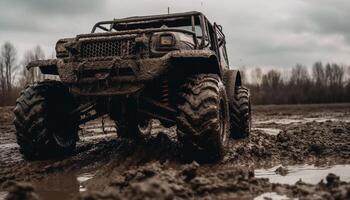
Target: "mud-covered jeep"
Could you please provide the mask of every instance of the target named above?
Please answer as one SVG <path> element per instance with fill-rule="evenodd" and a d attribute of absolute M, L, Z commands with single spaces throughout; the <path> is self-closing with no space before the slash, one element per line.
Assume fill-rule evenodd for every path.
<path fill-rule="evenodd" d="M 204 15 L 198 12 L 139 17 L 133 17 L 99 22 L 92 28 L 92 33 L 79 35 L 74 38 L 60 39 L 56 45 L 57 59 L 32 61 L 26 68 L 40 67 L 42 74 L 59 75 L 60 81 L 43 81 L 28 86 L 19 97 L 14 111 L 17 140 L 21 151 L 28 160 L 73 153 L 78 138 L 78 125 L 107 114 L 116 122 L 118 137 L 138 139 L 140 135 L 140 127 L 147 126 L 149 119 L 158 119 L 166 126 L 177 125 L 178 137 L 186 154 L 195 159 L 219 159 L 224 155 L 226 143 L 229 137 L 241 138 L 249 135 L 251 121 L 249 91 L 242 85 L 240 72 L 229 68 L 224 35 L 220 25 L 210 23 Z"/>

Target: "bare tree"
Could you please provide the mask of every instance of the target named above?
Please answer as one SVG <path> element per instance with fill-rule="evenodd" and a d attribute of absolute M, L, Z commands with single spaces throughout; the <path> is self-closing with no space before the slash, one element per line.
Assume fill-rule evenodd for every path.
<path fill-rule="evenodd" d="M 13 90 L 14 86 L 15 74 L 18 66 L 16 64 L 16 57 L 17 55 L 15 47 L 9 42 L 5 42 L 1 47 L 0 52 L 0 104 L 3 105 L 7 105 L 11 104 L 14 100 L 17 94 L 15 89 Z"/>
<path fill-rule="evenodd" d="M 293 84 L 297 86 L 301 86 L 309 83 L 310 81 L 310 77 L 308 72 L 305 66 L 303 66 L 299 64 L 297 64 L 292 70 L 291 74 L 290 83 Z"/>
<path fill-rule="evenodd" d="M 326 77 L 324 68 L 322 62 L 318 62 L 314 63 L 314 64 L 312 68 L 313 78 L 316 84 L 317 85 L 321 86 L 325 84 L 326 84 L 326 80 L 325 76 Z"/>
<path fill-rule="evenodd" d="M 328 86 L 332 85 L 333 75 L 332 68 L 330 63 L 327 63 L 325 69 L 325 75 L 326 85 Z"/>
<path fill-rule="evenodd" d="M 27 65 L 32 61 L 38 60 L 45 59 L 45 55 L 41 47 L 40 46 L 36 46 L 36 47 L 30 50 L 27 50 L 24 55 L 24 57 L 22 61 L 22 69 L 21 73 L 22 77 L 20 81 L 20 85 L 23 87 L 28 84 L 31 83 L 42 80 L 45 78 L 38 68 L 32 68 L 28 71 L 26 68 Z"/>
<path fill-rule="evenodd" d="M 262 87 L 264 88 L 271 89 L 275 89 L 280 85 L 282 84 L 281 73 L 275 70 L 270 70 L 268 73 L 262 76 Z"/>
<path fill-rule="evenodd" d="M 332 65 L 333 76 L 334 80 L 332 81 L 335 85 L 339 86 L 343 85 L 343 81 L 345 73 L 345 70 L 343 66 L 339 66 L 339 65 L 335 63 L 333 64 Z"/>
<path fill-rule="evenodd" d="M 3 96 L 3 94 L 5 91 L 6 86 L 5 81 L 6 83 L 5 78 L 5 68 L 3 64 L 3 59 L 0 55 L 0 96 Z"/>
<path fill-rule="evenodd" d="M 292 70 L 270 70 L 266 73 L 262 75 L 262 80 L 260 84 L 256 84 L 256 82 L 252 82 L 248 85 L 252 92 L 252 102 L 260 104 L 269 104 L 274 103 L 278 104 L 291 103 L 322 103 L 345 102 L 350 102 L 350 66 L 346 67 L 335 63 L 328 63 L 324 65 L 320 62 L 316 62 L 312 67 L 312 77 L 310 75 L 307 67 L 299 64 L 292 68 Z M 250 75 L 255 79 L 256 75 L 254 71 Z"/>
<path fill-rule="evenodd" d="M 280 100 L 279 96 L 281 88 L 284 86 L 283 81 L 281 78 L 281 74 L 279 71 L 275 70 L 269 70 L 267 73 L 262 76 L 261 91 L 257 94 L 259 94 L 262 96 L 258 98 L 263 102 L 274 103 L 278 103 Z"/>
<path fill-rule="evenodd" d="M 346 87 L 345 90 L 345 95 L 346 93 L 345 97 L 347 101 L 348 99 L 350 102 L 350 66 L 348 66 L 347 69 L 348 74 Z"/>
<path fill-rule="evenodd" d="M 28 84 L 32 82 L 34 82 L 32 72 L 29 72 L 26 67 L 30 61 L 31 62 L 33 60 L 32 55 L 30 51 L 26 51 L 24 55 L 24 57 L 21 63 L 21 71 L 20 73 L 21 77 L 19 81 L 19 86 L 23 88 L 24 87 Z"/>
<path fill-rule="evenodd" d="M 239 69 L 241 77 L 242 82 L 245 83 L 246 83 L 248 76 L 247 78 L 247 73 L 246 66 L 242 65 L 244 66 L 240 66 Z"/>
<path fill-rule="evenodd" d="M 260 85 L 262 80 L 262 72 L 261 68 L 258 67 L 254 69 L 251 73 L 251 83 L 253 84 Z"/>
<path fill-rule="evenodd" d="M 2 57 L 0 57 L 0 106 L 3 105 L 4 100 L 5 96 L 5 90 L 6 86 L 5 81 L 6 83 L 5 78 L 5 74 L 4 70 L 5 71 L 2 59 Z"/>
<path fill-rule="evenodd" d="M 33 50 L 33 60 L 40 60 L 45 59 L 45 55 L 44 52 L 40 46 L 36 46 Z M 39 81 L 44 79 L 45 78 L 44 76 L 38 68 L 32 68 L 32 69 L 34 76 L 34 81 Z"/>
<path fill-rule="evenodd" d="M 3 92 L 10 93 L 11 91 L 14 79 L 14 71 L 15 73 L 17 67 L 15 61 L 16 63 L 16 55 L 17 55 L 15 47 L 9 42 L 6 42 L 6 43 L 2 45 L 1 50 L 1 79 L 2 81 L 1 85 Z"/>

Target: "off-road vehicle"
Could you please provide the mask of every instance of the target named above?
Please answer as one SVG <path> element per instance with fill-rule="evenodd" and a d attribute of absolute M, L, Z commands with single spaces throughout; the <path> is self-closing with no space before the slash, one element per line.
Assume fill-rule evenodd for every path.
<path fill-rule="evenodd" d="M 116 122 L 118 137 L 136 139 L 140 137 L 139 127 L 146 126 L 149 119 L 158 119 L 166 126 L 177 125 L 178 138 L 187 156 L 197 159 L 218 159 L 223 156 L 228 138 L 241 138 L 249 135 L 251 121 L 249 92 L 242 84 L 240 71 L 230 69 L 225 44 L 225 36 L 220 25 L 210 23 L 201 12 L 182 13 L 119 19 L 99 22 L 94 25 L 91 33 L 78 35 L 73 38 L 60 39 L 56 45 L 56 59 L 32 61 L 26 68 L 38 67 L 43 74 L 58 75 L 61 81 L 43 81 L 28 86 L 19 97 L 14 111 L 17 140 L 23 155 L 30 160 L 73 153 L 78 138 L 78 125 L 107 114 Z"/>

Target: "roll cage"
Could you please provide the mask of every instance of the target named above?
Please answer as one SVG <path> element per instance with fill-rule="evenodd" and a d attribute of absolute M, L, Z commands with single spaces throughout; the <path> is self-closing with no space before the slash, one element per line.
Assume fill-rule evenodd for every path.
<path fill-rule="evenodd" d="M 194 12 L 179 13 L 162 15 L 142 16 L 131 17 L 106 21 L 102 21 L 95 24 L 92 29 L 91 33 L 96 33 L 97 30 L 101 30 L 107 32 L 119 31 L 138 30 L 147 30 L 156 32 L 163 31 L 171 31 L 184 32 L 188 34 L 192 34 L 195 38 L 199 38 L 201 39 L 199 44 L 196 44 L 196 49 L 208 48 L 215 52 L 219 60 L 224 61 L 228 64 L 228 60 L 227 56 L 225 35 L 222 30 L 222 26 L 215 24 L 217 23 L 211 24 L 209 21 L 203 14 L 199 12 L 193 11 Z M 182 28 L 185 26 L 190 27 L 190 30 Z M 167 27 L 163 27 L 164 24 Z"/>

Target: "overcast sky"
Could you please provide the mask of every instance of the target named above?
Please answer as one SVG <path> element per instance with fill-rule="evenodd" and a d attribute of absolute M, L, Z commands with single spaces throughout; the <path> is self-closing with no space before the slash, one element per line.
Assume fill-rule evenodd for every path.
<path fill-rule="evenodd" d="M 18 48 L 18 55 L 22 56 L 24 51 L 38 45 L 42 46 L 47 54 L 53 54 L 55 43 L 59 38 L 72 37 L 80 33 L 88 33 L 96 21 L 139 15 L 165 14 L 169 5 L 171 13 L 195 10 L 203 12 L 212 22 L 216 22 L 222 25 L 227 38 L 228 52 L 232 66 L 292 67 L 298 62 L 309 66 L 315 61 L 327 61 L 350 64 L 350 0 L 344 0 L 211 0 L 97 0 L 0 0 L 0 44 L 10 40 Z"/>

